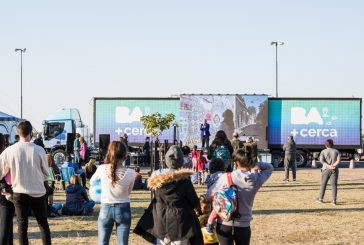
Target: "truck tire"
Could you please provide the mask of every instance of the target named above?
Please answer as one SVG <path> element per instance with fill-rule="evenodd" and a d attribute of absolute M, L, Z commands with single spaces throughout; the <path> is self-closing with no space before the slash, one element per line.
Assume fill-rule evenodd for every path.
<path fill-rule="evenodd" d="M 307 153 L 301 150 L 298 150 L 296 153 L 296 163 L 297 167 L 305 167 L 307 163 Z"/>
<path fill-rule="evenodd" d="M 281 167 L 283 164 L 283 155 L 281 151 L 272 151 L 271 156 L 272 154 L 272 163 L 274 167 Z"/>
<path fill-rule="evenodd" d="M 54 151 L 52 155 L 53 155 L 54 164 L 55 163 L 63 164 L 67 159 L 68 154 L 63 150 L 61 149 L 57 149 L 59 150 Z"/>

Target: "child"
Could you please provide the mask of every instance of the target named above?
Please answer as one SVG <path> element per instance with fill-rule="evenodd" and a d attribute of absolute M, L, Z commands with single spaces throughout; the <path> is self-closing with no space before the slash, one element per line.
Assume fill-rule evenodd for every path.
<path fill-rule="evenodd" d="M 95 164 L 95 160 L 94 159 L 90 159 L 88 163 L 85 166 L 86 178 L 90 180 L 93 174 L 96 172 L 97 168 Z"/>
<path fill-rule="evenodd" d="M 255 195 L 263 184 L 268 180 L 272 173 L 273 169 L 272 165 L 268 163 L 261 163 L 255 164 L 255 155 L 252 148 L 248 146 L 244 149 L 239 149 L 233 158 L 237 169 L 231 173 L 232 182 L 236 187 L 238 191 L 238 209 L 239 217 L 231 221 L 225 222 L 218 221 L 220 224 L 216 226 L 219 240 L 221 244 L 227 244 L 231 243 L 231 238 L 233 238 L 235 244 L 249 244 L 251 231 L 250 227 L 250 223 L 252 219 L 252 211 Z M 214 189 L 218 190 L 228 186 L 228 181 L 227 174 L 223 174 L 219 178 L 215 185 Z M 212 194 L 215 190 L 209 190 Z"/>
<path fill-rule="evenodd" d="M 207 233 L 205 230 L 206 224 L 207 224 L 207 220 L 211 211 L 211 202 L 207 199 L 206 195 L 201 195 L 199 199 L 200 199 L 200 207 L 196 210 L 196 214 L 199 220 L 203 236 L 204 244 L 219 244 L 218 241 L 216 233 L 213 233 L 213 230 L 211 233 Z"/>
<path fill-rule="evenodd" d="M 199 152 L 197 148 L 197 145 L 194 145 L 192 152 L 191 151 L 192 161 L 193 168 L 195 171 L 196 165 L 196 163 L 199 157 Z"/>
<path fill-rule="evenodd" d="M 199 158 L 197 160 L 196 164 L 196 168 L 195 168 L 198 175 L 198 185 L 203 185 L 204 183 L 204 179 L 205 165 L 207 162 L 207 161 L 203 154 L 204 154 L 203 151 L 200 151 L 199 154 Z"/>
<path fill-rule="evenodd" d="M 183 168 L 187 169 L 191 169 L 192 167 L 192 160 L 190 156 L 189 155 L 191 151 L 189 147 L 188 146 L 184 146 L 182 147 L 183 157 L 184 159 Z"/>
<path fill-rule="evenodd" d="M 211 190 L 215 189 L 216 182 L 217 182 L 221 175 L 225 174 L 225 167 L 223 159 L 215 158 L 210 162 L 209 167 L 210 174 L 209 177 L 206 181 L 208 190 L 207 193 L 207 197 L 212 199 L 212 195 Z M 215 210 L 213 210 L 208 218 L 206 228 L 206 232 L 210 234 L 213 233 L 213 226 L 217 218 L 217 214 Z"/>
<path fill-rule="evenodd" d="M 80 180 L 78 176 L 74 175 L 71 178 L 71 185 L 67 186 L 66 191 L 66 201 L 65 205 L 63 205 L 62 213 L 65 215 L 88 215 L 92 213 L 95 202 L 89 199 L 86 191 L 85 188 L 80 185 Z"/>
<path fill-rule="evenodd" d="M 144 184 L 142 179 L 142 175 L 140 173 L 140 167 L 135 167 L 135 179 L 134 183 L 133 190 L 140 190 L 144 189 Z"/>

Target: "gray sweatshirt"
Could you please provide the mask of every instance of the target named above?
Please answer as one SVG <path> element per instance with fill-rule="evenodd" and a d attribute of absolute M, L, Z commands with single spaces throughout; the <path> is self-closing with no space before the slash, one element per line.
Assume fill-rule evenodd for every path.
<path fill-rule="evenodd" d="M 233 183 L 238 187 L 238 191 L 239 213 L 241 217 L 233 221 L 227 222 L 223 222 L 219 219 L 218 222 L 228 226 L 241 227 L 249 227 L 252 219 L 252 210 L 254 199 L 256 194 L 260 188 L 268 179 L 271 175 L 273 170 L 273 166 L 268 163 L 257 163 L 257 165 L 263 170 L 259 173 L 237 170 L 232 172 L 232 179 Z M 227 174 L 224 174 L 219 177 L 218 181 L 209 188 L 207 192 L 207 197 L 213 196 L 214 193 L 223 188 L 228 186 Z"/>
<path fill-rule="evenodd" d="M 339 151 L 333 148 L 328 148 L 322 151 L 321 150 L 320 156 L 319 158 L 322 163 L 324 162 L 329 165 L 333 165 L 338 159 L 340 162 L 341 155 Z M 322 169 L 326 169 L 325 165 L 323 163 Z"/>
<path fill-rule="evenodd" d="M 285 145 L 284 143 L 283 150 L 285 152 L 285 156 L 291 156 L 295 157 L 296 153 L 296 144 L 294 140 L 290 140 L 290 138 Z"/>

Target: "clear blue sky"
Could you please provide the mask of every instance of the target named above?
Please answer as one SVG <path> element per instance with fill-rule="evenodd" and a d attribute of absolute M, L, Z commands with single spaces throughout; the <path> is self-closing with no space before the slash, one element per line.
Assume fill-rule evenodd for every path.
<path fill-rule="evenodd" d="M 0 111 L 20 116 L 20 54 L 14 52 L 14 48 L 27 48 L 24 58 L 24 117 L 32 121 L 37 129 L 41 129 L 41 121 L 55 110 L 62 107 L 75 107 L 80 109 L 82 117 L 92 128 L 92 107 L 89 103 L 92 97 L 109 96 L 166 96 L 183 93 L 260 93 L 275 95 L 275 50 L 269 43 L 274 40 L 284 41 L 285 45 L 279 48 L 279 66 L 280 96 L 362 97 L 364 90 L 364 1 L 315 1 L 311 0 L 299 1 L 241 1 L 192 0 L 176 1 L 171 0 L 159 1 L 144 0 L 122 1 L 69 1 L 17 1 L 0 2 Z"/>

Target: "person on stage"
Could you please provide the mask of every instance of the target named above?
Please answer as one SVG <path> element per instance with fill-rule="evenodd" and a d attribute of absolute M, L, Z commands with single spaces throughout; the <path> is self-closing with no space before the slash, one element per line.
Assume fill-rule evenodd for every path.
<path fill-rule="evenodd" d="M 209 147 L 210 128 L 210 124 L 208 124 L 206 119 L 205 118 L 203 122 L 200 126 L 201 138 L 202 148 L 207 147 Z"/>

